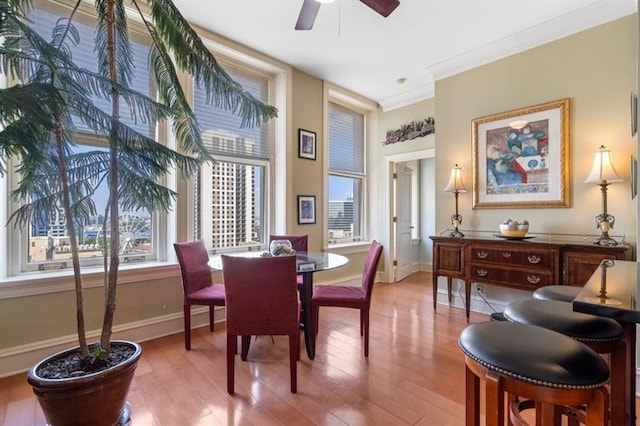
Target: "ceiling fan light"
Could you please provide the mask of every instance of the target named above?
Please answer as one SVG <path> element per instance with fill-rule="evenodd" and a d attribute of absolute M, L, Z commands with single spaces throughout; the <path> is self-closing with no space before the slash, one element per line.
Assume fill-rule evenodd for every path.
<path fill-rule="evenodd" d="M 319 3 L 331 3 L 335 1 L 336 0 L 315 0 Z"/>

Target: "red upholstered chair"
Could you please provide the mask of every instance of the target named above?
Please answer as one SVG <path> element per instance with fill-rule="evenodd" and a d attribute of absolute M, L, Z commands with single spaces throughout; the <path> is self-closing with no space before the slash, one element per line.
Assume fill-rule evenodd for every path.
<path fill-rule="evenodd" d="M 381 244 L 374 240 L 370 248 L 364 267 L 361 286 L 357 287 L 353 286 L 337 286 L 331 285 L 315 287 L 311 303 L 312 325 L 314 328 L 313 335 L 315 339 L 318 330 L 319 310 L 320 306 L 330 306 L 352 308 L 360 310 L 360 334 L 364 336 L 364 350 L 365 358 L 369 354 L 369 315 L 372 292 L 377 268 L 383 247 Z"/>
<path fill-rule="evenodd" d="M 275 240 L 290 240 L 293 250 L 297 252 L 308 252 L 308 234 L 302 235 L 270 235 L 269 242 L 270 243 Z M 297 276 L 298 289 L 301 289 L 303 279 L 302 274 Z"/>
<path fill-rule="evenodd" d="M 184 298 L 183 309 L 184 307 L 184 318 L 185 350 L 191 350 L 191 320 L 190 311 L 191 305 L 202 305 L 209 306 L 209 319 L 210 331 L 214 331 L 214 306 L 225 306 L 225 292 L 223 284 L 213 284 L 210 267 L 208 265 L 209 256 L 203 241 L 198 241 L 179 243 L 173 243 L 181 269 Z"/>
<path fill-rule="evenodd" d="M 234 393 L 234 364 L 237 351 L 237 336 L 242 336 L 242 359 L 246 360 L 251 336 L 268 335 L 289 335 L 289 348 L 291 387 L 291 393 L 297 393 L 297 362 L 299 358 L 300 312 L 300 303 L 298 299 L 296 280 L 296 256 L 264 257 L 256 257 L 252 258 L 221 255 L 226 295 L 227 347 L 227 382 L 229 395 Z"/>

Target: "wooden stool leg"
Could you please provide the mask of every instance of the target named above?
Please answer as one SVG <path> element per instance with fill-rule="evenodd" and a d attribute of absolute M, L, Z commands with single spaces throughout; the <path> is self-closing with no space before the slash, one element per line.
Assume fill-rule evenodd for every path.
<path fill-rule="evenodd" d="M 595 426 L 608 425 L 609 397 L 608 392 L 604 386 L 597 389 L 594 389 L 592 400 L 587 403 L 586 426 Z M 612 423 L 610 424 L 613 426 L 616 424 Z"/>
<path fill-rule="evenodd" d="M 488 371 L 485 377 L 485 406 L 486 426 L 503 426 L 505 417 L 504 392 L 502 379 L 500 375 L 492 371 Z"/>
<path fill-rule="evenodd" d="M 561 426 L 561 412 L 558 406 L 553 404 L 547 403 L 536 402 L 536 426 L 550 426 L 552 425 L 557 426 Z"/>
<path fill-rule="evenodd" d="M 465 393 L 465 405 L 466 426 L 480 426 L 480 380 L 467 365 L 465 371 L 465 384 L 466 388 Z"/>

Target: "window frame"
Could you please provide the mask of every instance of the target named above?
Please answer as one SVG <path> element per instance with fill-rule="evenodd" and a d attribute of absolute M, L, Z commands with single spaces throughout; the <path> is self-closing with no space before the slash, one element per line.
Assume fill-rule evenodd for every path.
<path fill-rule="evenodd" d="M 365 98 L 327 82 L 324 82 L 324 126 L 325 132 L 324 155 L 325 159 L 324 174 L 325 189 L 324 194 L 325 200 L 323 207 L 324 212 L 323 227 L 323 233 L 326 243 L 326 247 L 330 249 L 337 249 L 368 244 L 370 238 L 372 214 L 368 213 L 371 198 L 369 194 L 369 184 L 375 180 L 368 174 L 371 168 L 370 145 L 376 136 L 377 112 L 377 104 Z M 333 103 L 362 115 L 364 119 L 364 144 L 363 151 L 364 171 L 362 176 L 354 175 L 357 179 L 361 179 L 361 204 L 360 208 L 361 234 L 358 238 L 329 239 L 328 212 L 329 199 L 328 184 L 329 176 L 353 177 L 351 174 L 330 172 L 328 164 L 329 152 L 329 144 L 328 140 L 329 130 L 329 103 Z"/>
<path fill-rule="evenodd" d="M 14 277 L 35 272 L 45 275 L 55 269 L 61 269 L 56 266 L 67 262 L 67 269 L 72 271 L 71 261 L 47 261 L 29 262 L 29 256 L 31 225 L 28 225 L 26 230 L 18 230 L 16 226 L 10 225 L 11 231 L 7 233 L 8 247 L 18 248 L 18 250 L 7 250 L 7 264 L 6 269 L 0 271 L 0 279 Z M 151 218 L 152 238 L 151 251 L 142 255 L 121 255 L 122 264 L 129 263 L 129 258 L 134 263 L 154 262 L 161 258 L 162 254 L 166 254 L 166 250 L 162 250 L 162 244 L 166 244 L 166 237 L 162 235 L 167 223 L 167 213 L 150 213 Z M 17 188 L 19 179 L 17 174 L 9 172 L 5 178 L 6 187 L 0 179 L 0 184 L 7 192 L 6 200 L 8 213 L 0 217 L 6 224 L 9 217 L 22 203 L 9 200 L 7 195 Z M 108 148 L 108 142 L 106 137 L 97 136 L 89 131 L 78 130 L 73 142 L 80 146 L 103 148 Z M 66 17 L 71 10 L 69 5 L 63 2 L 51 2 L 37 1 L 33 4 L 34 9 L 42 9 L 60 17 Z M 134 20 L 129 20 L 129 28 L 133 41 L 146 40 L 151 45 L 151 39 L 145 32 L 144 25 Z M 160 143 L 167 144 L 166 133 L 163 128 L 167 124 L 159 121 L 153 128 L 149 123 L 149 135 L 157 138 Z M 92 258 L 81 258 L 80 262 L 83 269 L 102 268 L 103 262 L 103 256 Z M 77 15 L 83 22 L 95 20 L 95 13 L 90 6 L 84 4 L 77 10 Z M 11 79 L 3 75 L 2 83 L 4 87 L 19 83 L 19 79 Z M 155 96 L 156 87 L 152 80 L 152 75 L 148 72 L 150 92 L 148 96 Z M 8 170 L 12 170 L 19 161 L 11 160 L 7 163 Z M 91 47 L 93 47 L 93 39 L 91 39 Z M 46 266 L 51 264 L 52 270 Z"/>
<path fill-rule="evenodd" d="M 273 207 L 271 201 L 273 197 L 274 190 L 272 182 L 274 182 L 273 171 L 274 154 L 276 147 L 273 125 L 265 123 L 270 152 L 268 160 L 255 157 L 249 157 L 241 155 L 235 156 L 224 154 L 217 154 L 211 153 L 214 159 L 229 163 L 233 163 L 250 166 L 264 166 L 265 178 L 262 185 L 263 206 L 262 210 L 264 228 L 261 233 L 262 241 L 252 245 L 227 247 L 212 247 L 209 243 L 211 239 L 202 235 L 203 226 L 201 218 L 196 218 L 196 209 L 201 209 L 197 202 L 201 201 L 196 193 L 196 179 L 200 179 L 201 171 L 195 176 L 190 188 L 195 203 L 190 203 L 191 208 L 189 215 L 192 221 L 201 223 L 198 231 L 194 228 L 188 233 L 188 239 L 203 239 L 209 252 L 214 253 L 225 253 L 249 250 L 261 250 L 268 244 L 269 231 L 272 227 Z M 263 78 L 267 81 L 267 104 L 274 98 L 274 82 L 275 76 L 260 68 L 256 68 L 248 64 L 222 54 L 216 54 L 211 44 L 205 41 L 205 45 L 212 50 L 222 68 L 231 73 L 235 72 L 241 74 Z M 195 86 L 192 79 L 189 75 L 191 90 L 190 94 L 192 106 L 197 117 L 195 110 Z"/>

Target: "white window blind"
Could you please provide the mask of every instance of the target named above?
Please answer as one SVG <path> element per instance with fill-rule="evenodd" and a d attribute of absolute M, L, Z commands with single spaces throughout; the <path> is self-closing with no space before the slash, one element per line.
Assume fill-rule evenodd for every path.
<path fill-rule="evenodd" d="M 77 29 L 80 39 L 77 45 L 70 44 L 71 48 L 72 59 L 76 65 L 94 72 L 98 71 L 97 55 L 94 51 L 94 42 L 96 30 L 96 19 L 83 13 L 76 13 L 72 22 L 73 26 Z M 150 41 L 148 37 L 130 28 L 129 37 L 134 58 L 133 63 L 135 72 L 129 85 L 132 89 L 155 99 L 155 86 L 149 72 L 148 61 L 150 46 Z M 45 5 L 47 6 L 34 8 L 29 14 L 31 28 L 47 41 L 51 41 L 53 29 L 60 19 L 69 18 L 70 10 L 61 6 Z M 120 100 L 120 107 L 121 121 L 144 135 L 151 136 L 155 134 L 155 123 L 148 123 L 140 120 L 141 117 L 134 117 L 131 109 L 124 100 Z M 111 100 L 93 96 L 94 104 L 107 113 L 111 113 Z M 78 131 L 91 132 L 89 128 L 78 119 L 73 119 Z M 120 83 L 126 86 L 126 81 Z"/>
<path fill-rule="evenodd" d="M 334 103 L 329 103 L 329 169 L 331 172 L 364 175 L 364 116 Z"/>
<path fill-rule="evenodd" d="M 219 155 L 234 157 L 260 159 L 269 159 L 271 154 L 270 140 L 268 136 L 268 125 L 252 128 L 241 128 L 241 119 L 235 112 L 207 105 L 206 91 L 197 85 L 194 92 L 194 110 L 202 130 L 202 137 L 206 146 L 213 156 Z M 235 81 L 256 98 L 264 103 L 268 103 L 269 82 L 267 78 L 239 70 L 227 71 Z"/>

